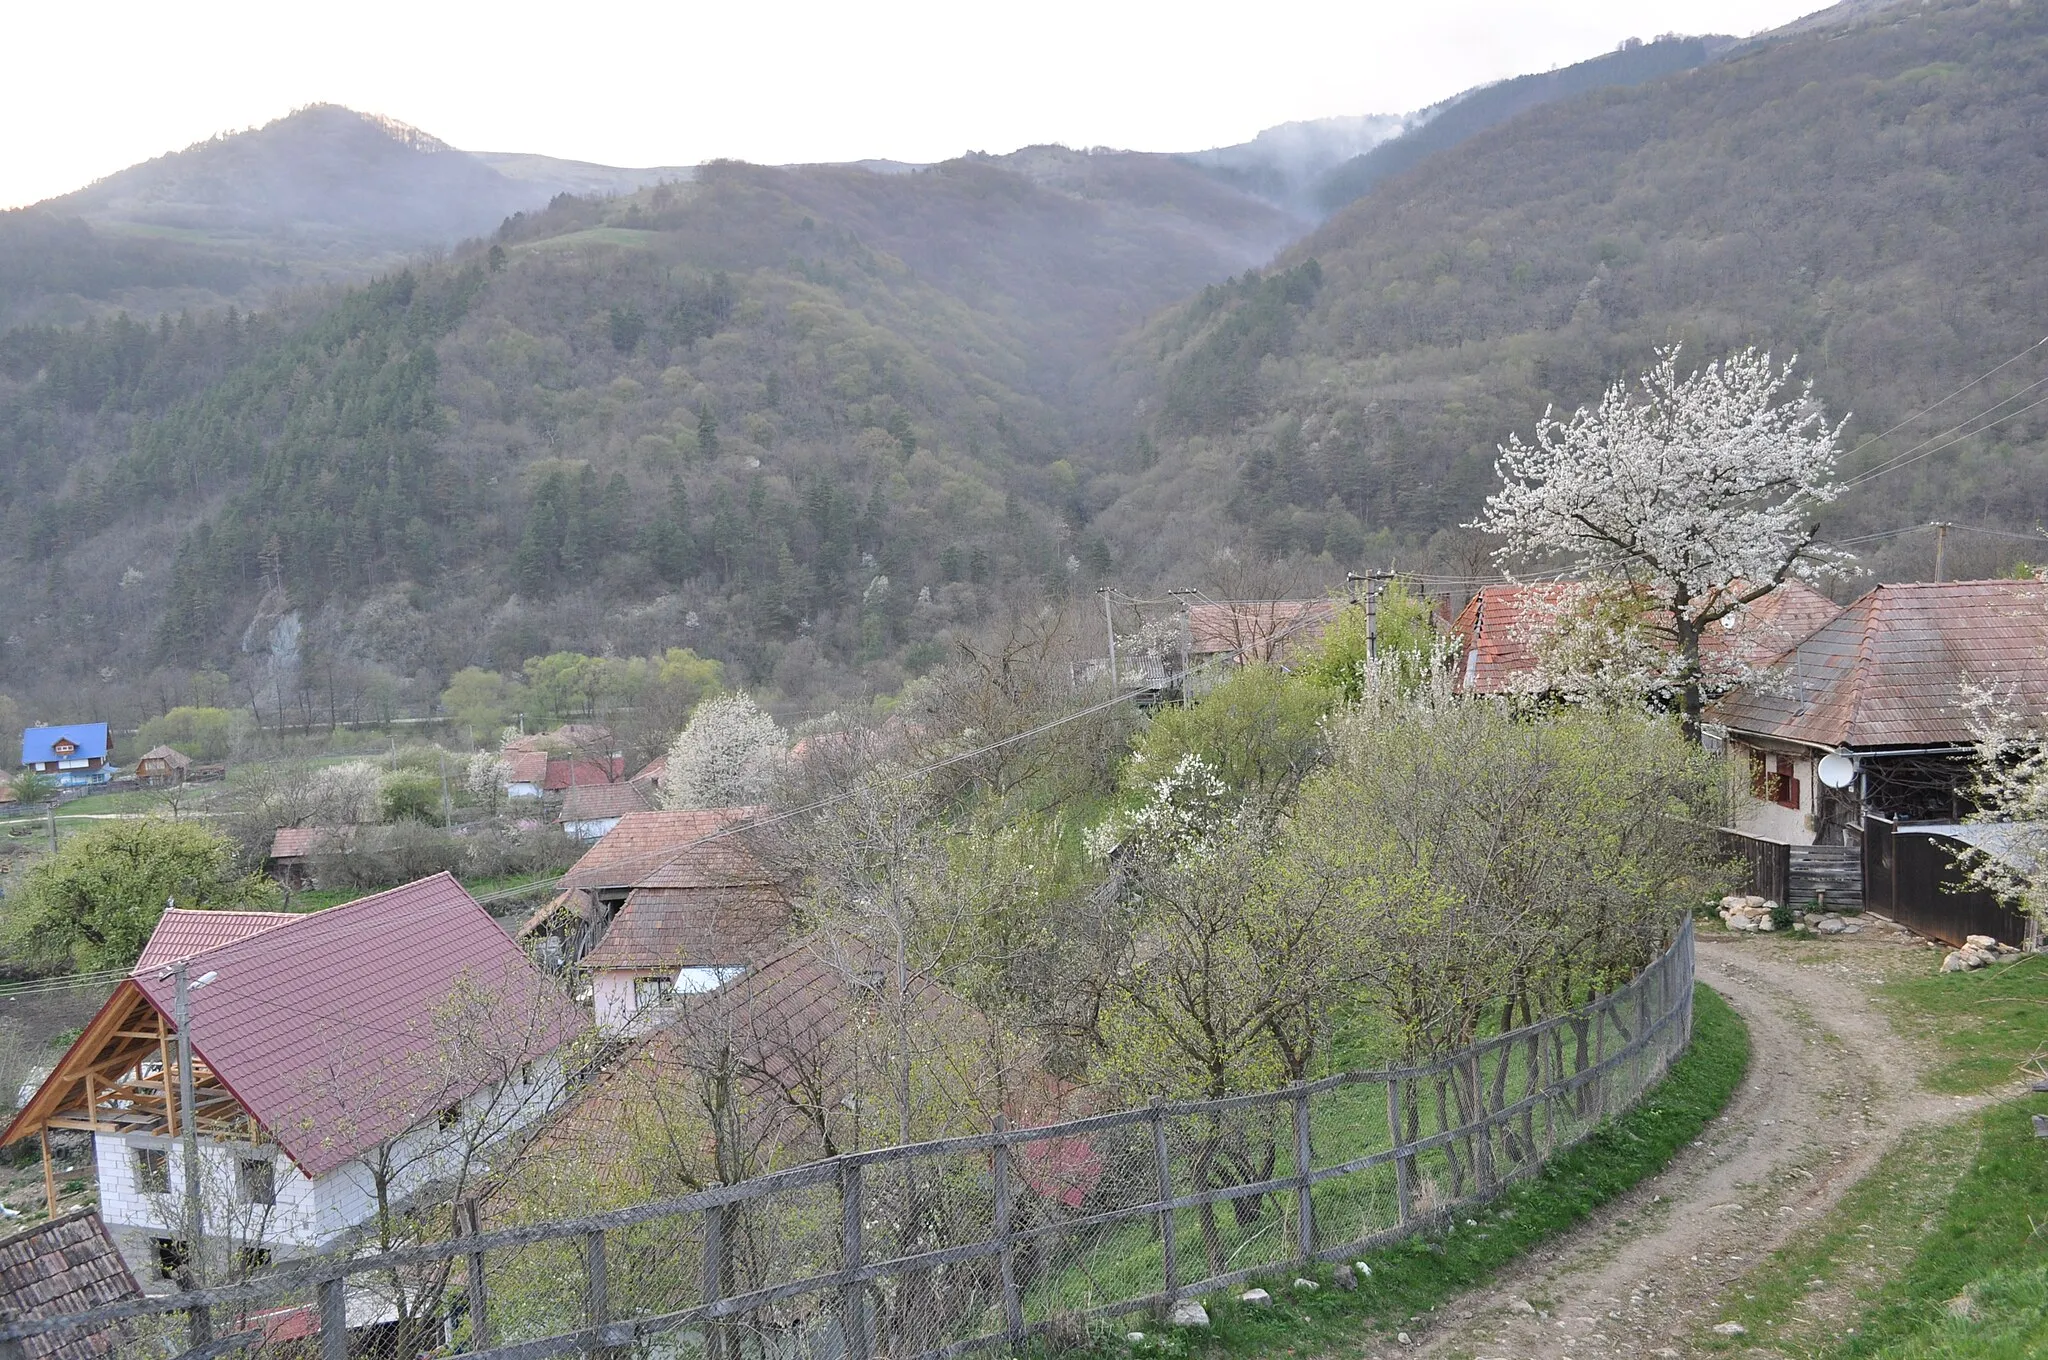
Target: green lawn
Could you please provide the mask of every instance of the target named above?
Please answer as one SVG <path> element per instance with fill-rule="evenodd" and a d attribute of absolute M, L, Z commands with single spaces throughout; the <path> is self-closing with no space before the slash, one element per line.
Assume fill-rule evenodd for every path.
<path fill-rule="evenodd" d="M 2031 956 L 1972 972 L 1939 974 L 1930 961 L 1924 971 L 1890 980 L 1878 989 L 1879 998 L 1892 1011 L 1894 1023 L 1902 1033 L 1931 1042 L 1941 1058 L 1928 1083 L 1933 1090 L 1950 1093 L 1968 1093 L 1992 1089 L 2014 1079 L 2025 1060 L 2048 1051 L 2048 956 Z"/>
<path fill-rule="evenodd" d="M 386 889 L 336 889 L 332 890 L 296 891 L 289 895 L 288 910 L 309 912 L 321 910 L 361 898 Z M 461 879 L 462 884 L 474 897 L 539 883 L 557 877 L 561 871 L 547 870 L 517 875 L 482 879 Z"/>
<path fill-rule="evenodd" d="M 1580 1223 L 1596 1209 L 1664 1167 L 1720 1111 L 1741 1081 L 1750 1058 L 1747 1028 L 1718 994 L 1703 986 L 1696 989 L 1694 1044 L 1636 1109 L 1555 1158 L 1543 1173 L 1517 1184 L 1491 1206 L 1470 1215 L 1475 1225 L 1421 1236 L 1363 1257 L 1373 1272 L 1354 1293 L 1329 1288 L 1329 1271 L 1286 1268 L 1262 1283 L 1284 1307 L 1251 1307 L 1237 1302 L 1237 1290 L 1203 1300 L 1214 1325 L 1207 1334 L 1180 1334 L 1139 1348 L 1146 1354 L 1260 1355 L 1354 1348 L 1401 1327 L 1486 1280 L 1524 1252 Z M 1096 1355 L 1128 1354 L 1122 1325 L 1097 1328 Z M 1289 1286 L 1298 1273 L 1322 1281 L 1323 1289 L 1297 1292 Z"/>

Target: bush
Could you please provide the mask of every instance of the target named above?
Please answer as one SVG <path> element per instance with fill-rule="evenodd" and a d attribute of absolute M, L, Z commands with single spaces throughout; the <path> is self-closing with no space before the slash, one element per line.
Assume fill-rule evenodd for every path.
<path fill-rule="evenodd" d="M 376 890 L 395 886 L 443 872 L 460 873 L 466 868 L 464 841 L 448 832 L 419 819 L 404 819 L 388 827 L 368 828 L 355 837 L 337 836 L 323 840 L 314 852 L 312 864 L 315 880 L 321 889 Z"/>
<path fill-rule="evenodd" d="M 586 847 L 570 838 L 557 825 L 525 830 L 493 830 L 481 831 L 465 838 L 465 866 L 467 875 L 474 879 L 491 879 L 566 868 L 575 862 Z"/>
<path fill-rule="evenodd" d="M 214 707 L 180 706 L 142 724 L 137 732 L 137 755 L 161 745 L 167 745 L 197 761 L 213 763 L 229 758 L 239 729 L 248 725 L 248 718 L 241 713 Z"/>
<path fill-rule="evenodd" d="M 380 808 L 385 821 L 395 823 L 411 821 L 437 827 L 441 822 L 441 792 L 439 780 L 420 771 L 402 770 L 387 777 L 383 782 L 380 795 Z"/>

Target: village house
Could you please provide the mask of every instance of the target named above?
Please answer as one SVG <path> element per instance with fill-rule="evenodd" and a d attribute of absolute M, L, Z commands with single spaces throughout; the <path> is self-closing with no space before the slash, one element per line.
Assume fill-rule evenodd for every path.
<path fill-rule="evenodd" d="M 39 726 L 27 728 L 22 735 L 21 766 L 54 777 L 60 786 L 70 788 L 106 783 L 112 778 L 108 729 L 106 722 L 57 726 Z"/>
<path fill-rule="evenodd" d="M 313 857 L 336 832 L 331 828 L 309 827 L 282 827 L 275 832 L 266 860 L 266 866 L 274 879 L 289 890 L 304 890 L 313 886 L 314 878 L 312 867 Z"/>
<path fill-rule="evenodd" d="M 617 826 L 622 817 L 630 813 L 651 810 L 653 805 L 644 789 L 637 782 L 571 785 L 566 791 L 557 819 L 565 834 L 572 839 L 588 842 L 597 840 Z"/>
<path fill-rule="evenodd" d="M 1224 657 L 1232 657 L 1239 663 L 1282 662 L 1320 639 L 1328 625 L 1344 607 L 1344 601 L 1328 599 L 1247 601 L 1193 604 L 1186 609 L 1185 624 L 1190 668 Z"/>
<path fill-rule="evenodd" d="M 688 811 L 636 811 L 625 813 L 561 879 L 561 894 L 530 917 L 521 934 L 540 938 L 547 954 L 589 978 L 590 1002 L 599 1031 L 616 1035 L 655 1021 L 655 1012 L 677 994 L 709 991 L 732 980 L 787 940 L 791 911 L 780 876 L 748 847 L 737 830 L 765 814 L 766 809 L 747 807 Z"/>
<path fill-rule="evenodd" d="M 1540 682 L 1536 642 L 1585 587 L 1575 581 L 1489 584 L 1476 592 L 1450 624 L 1450 633 L 1459 643 L 1457 688 L 1468 695 L 1524 693 Z M 1801 583 L 1789 581 L 1710 627 L 1702 642 L 1703 654 L 1757 669 L 1767 665 L 1786 648 L 1840 613 L 1840 606 Z"/>
<path fill-rule="evenodd" d="M 76 1208 L 0 1238 L 0 1321 L 46 1320 L 140 1298 L 144 1294 L 97 1213 L 89 1208 Z M 0 1344 L 20 1360 L 98 1360 L 115 1354 L 123 1339 L 115 1327 L 104 1327 L 48 1333 Z"/>
<path fill-rule="evenodd" d="M 1966 687 L 1992 686 L 2030 713 L 2048 712 L 2048 585 L 2034 580 L 1880 584 L 1774 659 L 1772 681 L 1733 690 L 1707 709 L 1707 738 L 1724 750 L 1730 770 L 1731 829 L 1759 848 L 1759 892 L 1801 903 L 1826 890 L 1828 902 L 1866 902 L 1929 934 L 1960 942 L 1959 922 L 2001 908 L 1941 889 L 1952 849 L 1979 833 L 1966 827 L 1974 740 L 1966 704 Z M 2001 930 L 1975 931 L 2017 943 L 2018 923 L 2006 913 Z"/>
<path fill-rule="evenodd" d="M 167 745 L 158 745 L 137 758 L 133 772 L 138 781 L 154 786 L 183 784 L 192 764 L 191 759 Z"/>
<path fill-rule="evenodd" d="M 381 1201 L 396 1209 L 419 1201 L 557 1103 L 564 1085 L 559 1050 L 583 1025 L 573 1006 L 451 876 L 443 874 L 313 914 L 167 911 L 139 961 L 0 1135 L 0 1146 L 39 1137 L 49 1180 L 52 1131 L 85 1131 L 93 1138 L 101 1214 L 123 1256 L 147 1286 L 162 1287 L 187 1258 L 184 1135 L 197 1134 L 204 1260 L 238 1260 L 244 1268 L 328 1250 L 375 1220 Z M 187 975 L 193 1104 L 180 1099 L 177 963 Z"/>
<path fill-rule="evenodd" d="M 504 789 L 508 799 L 536 799 L 562 795 L 573 786 L 615 783 L 625 778 L 624 756 L 611 748 L 613 739 L 609 729 L 597 724 L 571 723 L 546 733 L 514 737 L 500 749 L 506 766 Z"/>

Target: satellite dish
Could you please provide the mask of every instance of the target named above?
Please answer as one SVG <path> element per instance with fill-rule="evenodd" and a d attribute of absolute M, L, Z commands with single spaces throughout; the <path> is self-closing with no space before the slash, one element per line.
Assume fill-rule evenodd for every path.
<path fill-rule="evenodd" d="M 1830 788 L 1837 789 L 1845 788 L 1855 779 L 1858 768 L 1853 758 L 1844 752 L 1834 751 L 1822 758 L 1818 763 L 1817 772 L 1821 783 Z"/>

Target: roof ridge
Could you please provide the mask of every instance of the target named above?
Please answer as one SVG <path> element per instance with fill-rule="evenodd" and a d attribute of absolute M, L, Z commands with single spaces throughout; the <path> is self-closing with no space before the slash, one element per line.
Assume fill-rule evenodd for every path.
<path fill-rule="evenodd" d="M 301 925 L 316 922 L 333 923 L 338 914 L 347 913 L 378 903 L 399 893 L 408 893 L 445 878 L 464 899 L 479 910 L 484 910 L 467 891 L 450 871 L 444 870 L 429 876 L 316 911 L 301 913 L 284 913 L 292 919 L 281 923 L 272 929 L 215 945 L 187 957 L 184 961 L 188 964 L 225 950 L 237 948 L 255 941 L 271 941 Z"/>

